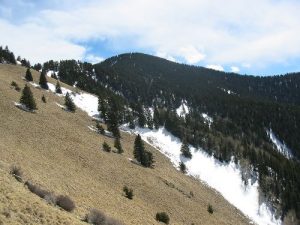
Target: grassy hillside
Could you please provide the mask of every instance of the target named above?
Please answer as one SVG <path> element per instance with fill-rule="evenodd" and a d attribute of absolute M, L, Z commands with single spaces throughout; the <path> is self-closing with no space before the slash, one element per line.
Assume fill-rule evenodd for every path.
<path fill-rule="evenodd" d="M 63 99 L 49 92 L 30 86 L 36 100 L 38 109 L 36 113 L 29 113 L 16 108 L 13 102 L 19 100 L 21 93 L 11 88 L 10 84 L 13 80 L 23 89 L 25 82 L 22 78 L 25 74 L 25 68 L 18 66 L 0 64 L 0 160 L 2 164 L 0 175 L 1 184 L 0 191 L 0 224 L 26 224 L 25 219 L 30 224 L 80 224 L 82 219 L 90 208 L 98 208 L 106 214 L 119 220 L 128 225 L 143 224 L 158 224 L 155 220 L 155 214 L 159 211 L 166 211 L 170 216 L 172 224 L 249 224 L 249 220 L 221 197 L 218 193 L 197 181 L 182 174 L 173 168 L 168 159 L 150 146 L 146 145 L 147 149 L 153 153 L 156 161 L 155 169 L 143 168 L 130 162 L 128 158 L 132 158 L 134 137 L 122 132 L 122 144 L 125 151 L 122 155 L 104 152 L 100 149 L 104 140 L 113 147 L 113 139 L 97 134 L 89 129 L 88 125 L 95 125 L 91 118 L 85 113 L 79 110 L 74 113 L 67 112 L 58 107 L 56 103 L 63 104 Z M 31 193 L 20 183 L 8 175 L 9 166 L 14 164 L 20 166 L 24 172 L 26 180 L 30 180 L 53 192 L 70 196 L 76 203 L 76 210 L 72 213 L 68 213 L 46 204 L 46 202 Z M 122 189 L 125 184 L 134 190 L 134 200 L 129 200 L 122 195 Z M 211 216 L 207 211 L 208 204 L 212 205 L 215 211 Z M 38 72 L 33 72 L 34 81 L 38 83 Z M 41 101 L 43 93 L 47 99 L 46 104 Z M 48 81 L 55 84 L 55 80 L 48 77 Z M 7 211 L 13 216 L 6 218 Z M 71 90 L 73 88 L 62 84 Z"/>

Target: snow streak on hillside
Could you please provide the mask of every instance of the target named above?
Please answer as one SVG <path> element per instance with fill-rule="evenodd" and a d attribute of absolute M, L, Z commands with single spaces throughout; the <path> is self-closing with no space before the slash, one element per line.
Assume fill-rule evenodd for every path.
<path fill-rule="evenodd" d="M 223 164 L 207 154 L 202 150 L 191 147 L 191 150 L 193 154 L 193 158 L 191 160 L 184 158 L 180 155 L 181 141 L 163 128 L 156 130 L 152 130 L 145 128 L 138 128 L 131 130 L 126 126 L 122 126 L 121 129 L 130 133 L 136 134 L 140 134 L 143 140 L 156 148 L 162 153 L 168 157 L 177 169 L 179 166 L 179 161 L 184 161 L 188 170 L 187 174 L 195 177 L 204 182 L 222 194 L 228 201 L 239 209 L 252 220 L 256 223 L 262 225 L 278 225 L 282 222 L 273 218 L 272 214 L 265 204 L 259 205 L 258 183 L 254 183 L 252 186 L 250 181 L 248 186 L 245 186 L 242 180 L 239 167 L 232 162 L 228 164 Z"/>
<path fill-rule="evenodd" d="M 275 146 L 278 152 L 285 156 L 285 157 L 289 159 L 293 158 L 293 155 L 291 151 L 285 144 L 286 143 L 282 143 L 276 136 L 273 132 L 271 128 L 270 130 L 267 130 L 267 133 L 270 139 Z"/>

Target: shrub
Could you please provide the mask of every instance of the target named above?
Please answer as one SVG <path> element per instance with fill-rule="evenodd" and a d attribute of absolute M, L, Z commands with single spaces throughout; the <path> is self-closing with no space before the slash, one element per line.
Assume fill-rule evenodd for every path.
<path fill-rule="evenodd" d="M 42 102 L 46 103 L 46 98 L 43 94 L 42 99 L 41 97 Z"/>
<path fill-rule="evenodd" d="M 213 214 L 214 210 L 211 204 L 209 204 L 207 208 L 207 211 L 211 214 Z"/>
<path fill-rule="evenodd" d="M 71 212 L 75 209 L 75 204 L 71 198 L 67 196 L 63 195 L 59 195 L 56 202 L 58 206 L 59 206 L 66 211 Z"/>
<path fill-rule="evenodd" d="M 106 216 L 104 213 L 97 209 L 91 209 L 87 215 L 86 216 L 84 220 L 86 222 L 95 225 L 123 225 L 122 223 L 112 218 Z"/>
<path fill-rule="evenodd" d="M 111 152 L 111 148 L 105 141 L 102 146 L 104 151 L 109 152 Z"/>
<path fill-rule="evenodd" d="M 126 198 L 131 199 L 133 199 L 133 190 L 132 189 L 127 187 L 128 186 L 124 186 L 123 188 L 123 192 L 124 192 Z"/>
<path fill-rule="evenodd" d="M 111 218 L 107 218 L 106 223 L 105 225 L 122 225 L 124 224 L 119 221 L 115 219 Z"/>
<path fill-rule="evenodd" d="M 19 92 L 20 90 L 21 92 L 21 89 L 15 81 L 13 81 L 12 80 L 11 85 L 15 90 Z"/>
<path fill-rule="evenodd" d="M 156 215 L 156 220 L 162 222 L 166 224 L 169 224 L 170 219 L 167 213 L 163 212 L 158 212 Z"/>
<path fill-rule="evenodd" d="M 106 223 L 106 217 L 104 213 L 99 210 L 95 209 L 91 209 L 89 213 L 86 215 L 85 222 L 90 223 L 96 225 L 105 225 Z"/>
<path fill-rule="evenodd" d="M 57 197 L 54 193 L 50 192 L 46 194 L 45 193 L 44 199 L 48 204 L 55 205 L 57 204 Z"/>
<path fill-rule="evenodd" d="M 10 174 L 14 176 L 17 181 L 22 182 L 23 180 L 23 173 L 21 167 L 13 165 L 10 170 Z"/>
<path fill-rule="evenodd" d="M 41 198 L 44 198 L 45 199 L 47 195 L 50 195 L 51 193 L 49 191 L 45 190 L 38 185 L 34 184 L 29 181 L 26 181 L 25 184 L 31 192 L 35 194 Z"/>
<path fill-rule="evenodd" d="M 103 135 L 105 134 L 105 130 L 104 129 L 102 126 L 102 124 L 101 126 L 99 122 L 97 122 L 96 126 L 97 132 L 98 132 Z"/>

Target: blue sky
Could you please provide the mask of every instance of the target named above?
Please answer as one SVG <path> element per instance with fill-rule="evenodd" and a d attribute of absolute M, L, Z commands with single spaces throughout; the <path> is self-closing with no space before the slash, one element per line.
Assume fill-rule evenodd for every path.
<path fill-rule="evenodd" d="M 56 60 L 73 58 L 93 62 L 97 62 L 114 55 L 129 52 L 142 52 L 162 57 L 177 62 L 202 66 L 221 70 L 238 72 L 242 74 L 269 75 L 300 71 L 300 1 L 294 0 L 224 0 L 113 0 L 108 1 L 100 0 L 50 0 L 46 1 L 38 0 L 0 0 L 0 45 L 6 45 L 18 55 L 25 57 L 32 62 L 42 62 L 52 59 Z"/>

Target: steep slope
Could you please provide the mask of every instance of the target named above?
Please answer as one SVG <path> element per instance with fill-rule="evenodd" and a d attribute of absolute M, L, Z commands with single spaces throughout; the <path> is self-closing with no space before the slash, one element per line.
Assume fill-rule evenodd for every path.
<path fill-rule="evenodd" d="M 19 100 L 21 93 L 11 88 L 10 84 L 13 80 L 22 88 L 26 82 L 21 78 L 25 73 L 25 68 L 19 66 L 5 65 L 0 65 L 0 155 L 1 160 L 9 165 L 15 164 L 20 165 L 24 172 L 26 178 L 31 180 L 54 192 L 68 195 L 75 200 L 77 208 L 73 214 L 64 213 L 47 205 L 41 200 L 24 190 L 25 194 L 0 202 L 1 214 L 8 204 L 16 205 L 28 198 L 28 202 L 37 201 L 45 208 L 45 213 L 53 215 L 57 210 L 58 216 L 67 218 L 72 217 L 71 221 L 77 218 L 83 218 L 89 208 L 97 208 L 128 225 L 132 224 L 157 224 L 154 217 L 157 211 L 165 211 L 170 215 L 172 224 L 248 224 L 249 220 L 213 190 L 193 179 L 184 175 L 173 168 L 169 160 L 160 153 L 147 144 L 147 149 L 153 152 L 156 161 L 154 169 L 147 169 L 131 163 L 128 159 L 133 157 L 132 152 L 134 137 L 122 132 L 122 144 L 125 151 L 122 155 L 103 152 L 100 147 L 104 141 L 113 146 L 113 139 L 93 132 L 87 127 L 96 124 L 87 114 L 80 110 L 73 114 L 62 110 L 56 103 L 63 104 L 62 98 L 50 92 L 35 88 L 31 86 L 38 108 L 36 113 L 29 113 L 16 108 L 13 102 Z M 122 196 L 122 189 L 125 184 L 134 189 L 134 200 L 129 200 Z M 18 183 L 14 184 L 11 178 L 4 176 L 8 186 L 4 186 L 0 189 L 3 193 L 9 185 L 14 185 L 18 193 L 22 186 Z M 17 216 L 8 221 L 4 220 L 4 224 L 18 224 L 19 213 L 17 210 Z M 212 204 L 215 210 L 214 214 L 210 215 L 207 211 L 208 204 Z M 38 84 L 38 73 L 33 71 L 34 81 Z M 47 103 L 45 104 L 40 100 L 42 95 L 46 95 Z M 62 86 L 75 91 L 73 87 L 62 84 Z M 49 82 L 55 84 L 55 80 L 49 78 Z M 50 223 L 55 220 L 49 219 Z"/>
<path fill-rule="evenodd" d="M 296 216 L 300 220 L 300 195 L 298 191 L 300 187 L 300 179 L 298 175 L 300 171 L 300 129 L 300 114 L 299 97 L 300 77 L 299 73 L 270 77 L 262 77 L 244 76 L 215 71 L 200 67 L 189 66 L 171 62 L 164 59 L 143 54 L 133 53 L 135 54 L 125 54 L 110 58 L 95 66 L 97 82 L 99 87 L 108 87 L 128 101 L 128 105 L 133 109 L 133 117 L 138 120 L 141 127 L 146 127 L 163 126 L 173 135 L 195 147 L 204 149 L 208 155 L 212 155 L 222 163 L 229 164 L 233 159 L 236 164 L 241 165 L 243 172 L 243 178 L 246 184 L 249 178 L 254 182 L 259 181 L 260 201 L 265 202 L 277 217 L 282 219 L 291 211 L 296 211 Z M 188 112 L 182 112 L 184 107 Z M 206 122 L 209 116 L 211 122 Z"/>

